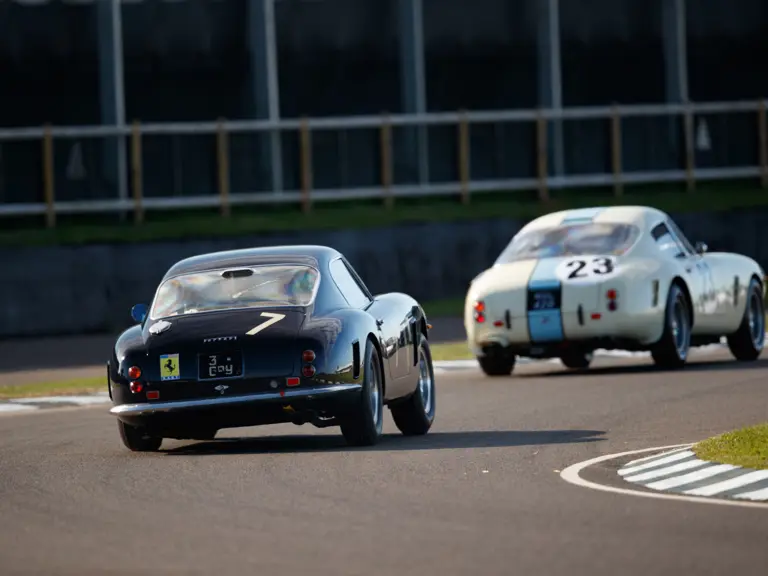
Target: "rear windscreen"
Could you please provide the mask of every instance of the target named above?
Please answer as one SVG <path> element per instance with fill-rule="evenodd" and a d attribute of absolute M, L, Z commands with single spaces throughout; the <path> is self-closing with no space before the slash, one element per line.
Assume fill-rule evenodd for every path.
<path fill-rule="evenodd" d="M 319 276 L 318 270 L 310 267 L 299 265 L 267 265 L 220 271 L 206 271 L 187 274 L 168 279 L 158 289 L 150 317 L 154 319 L 216 310 L 242 308 L 253 308 L 286 305 L 306 306 L 312 303 L 316 294 Z"/>
<path fill-rule="evenodd" d="M 605 222 L 587 222 L 527 231 L 517 234 L 497 259 L 496 265 L 521 260 L 568 256 L 607 254 L 619 255 L 625 252 L 635 243 L 641 231 L 634 225 Z"/>

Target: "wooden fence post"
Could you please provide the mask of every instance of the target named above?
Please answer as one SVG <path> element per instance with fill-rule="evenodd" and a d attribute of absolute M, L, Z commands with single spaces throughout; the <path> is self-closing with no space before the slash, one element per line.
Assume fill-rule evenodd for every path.
<path fill-rule="evenodd" d="M 458 170 L 460 179 L 461 193 L 461 203 L 468 204 L 470 200 L 469 188 L 470 172 L 470 156 L 469 127 L 465 109 L 460 112 L 460 118 L 458 128 L 458 159 L 459 163 Z"/>
<path fill-rule="evenodd" d="M 144 220 L 143 199 L 143 178 L 142 155 L 142 138 L 139 120 L 134 120 L 132 124 L 131 151 L 131 161 L 132 183 L 134 206 L 134 218 L 136 224 L 142 224 Z"/>
<path fill-rule="evenodd" d="M 224 119 L 220 118 L 218 122 L 216 143 L 217 147 L 217 162 L 219 190 L 221 205 L 221 215 L 228 218 L 231 214 L 231 210 L 229 202 L 229 187 L 230 179 L 229 170 L 228 135 L 224 123 Z"/>
<path fill-rule="evenodd" d="M 612 161 L 614 180 L 614 192 L 616 196 L 623 196 L 622 168 L 622 135 L 621 118 L 618 112 L 618 107 L 614 104 L 611 120 L 611 139 Z"/>
<path fill-rule="evenodd" d="M 394 198 L 391 191 L 392 179 L 392 161 L 391 156 L 392 134 L 392 129 L 388 113 L 383 111 L 382 116 L 382 123 L 380 129 L 380 156 L 382 184 L 384 195 L 385 205 L 387 209 L 392 209 L 394 204 Z"/>
<path fill-rule="evenodd" d="M 547 181 L 548 179 L 548 166 L 547 157 L 548 153 L 547 146 L 547 121 L 539 108 L 537 120 L 537 160 L 538 170 L 539 192 L 539 198 L 541 202 L 549 202 L 550 198 Z"/>
<path fill-rule="evenodd" d="M 308 213 L 311 209 L 312 168 L 311 141 L 311 136 L 307 118 L 302 118 L 300 129 L 300 150 L 301 174 L 302 196 L 302 208 L 303 212 Z"/>
<path fill-rule="evenodd" d="M 53 148 L 53 141 L 50 125 L 45 125 L 42 145 L 43 163 L 43 175 L 44 195 L 46 206 L 46 224 L 48 228 L 52 228 L 56 226 L 54 182 L 55 175 L 54 174 L 53 157 L 54 153 Z"/>
<path fill-rule="evenodd" d="M 761 183 L 763 188 L 768 188 L 768 129 L 766 117 L 766 102 L 764 99 L 759 102 L 758 117 L 759 149 L 759 155 L 761 175 Z"/>

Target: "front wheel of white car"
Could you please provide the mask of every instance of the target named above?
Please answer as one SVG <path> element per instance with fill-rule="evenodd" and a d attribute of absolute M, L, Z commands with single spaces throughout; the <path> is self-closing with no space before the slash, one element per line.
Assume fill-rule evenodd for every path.
<path fill-rule="evenodd" d="M 765 336 L 765 314 L 762 290 L 759 282 L 753 278 L 747 291 L 746 307 L 742 321 L 737 331 L 727 337 L 728 346 L 733 356 L 740 361 L 754 361 L 759 357 L 764 346 Z"/>
<path fill-rule="evenodd" d="M 651 351 L 654 362 L 661 368 L 670 369 L 680 368 L 686 364 L 690 347 L 691 333 L 691 313 L 686 295 L 678 284 L 673 284 L 669 291 L 666 306 L 664 330 L 661 339 L 654 346 Z"/>

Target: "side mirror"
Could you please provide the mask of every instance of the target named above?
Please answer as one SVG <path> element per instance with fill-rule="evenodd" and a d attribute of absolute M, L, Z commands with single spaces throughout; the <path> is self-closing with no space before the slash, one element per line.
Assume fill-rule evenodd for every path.
<path fill-rule="evenodd" d="M 148 308 L 146 304 L 137 304 L 132 307 L 131 312 L 131 316 L 133 320 L 140 324 L 142 324 L 147 316 Z"/>
<path fill-rule="evenodd" d="M 707 252 L 708 251 L 708 247 L 706 243 L 702 242 L 696 242 L 695 246 L 695 250 L 697 254 L 703 254 Z"/>

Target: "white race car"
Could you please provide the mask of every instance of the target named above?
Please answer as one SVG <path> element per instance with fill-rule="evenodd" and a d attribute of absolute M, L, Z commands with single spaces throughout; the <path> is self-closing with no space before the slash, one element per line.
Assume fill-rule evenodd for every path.
<path fill-rule="evenodd" d="M 684 366 L 690 347 L 719 342 L 725 335 L 732 355 L 740 361 L 756 360 L 764 347 L 765 331 L 763 270 L 752 258 L 732 253 L 708 253 L 704 243 L 691 244 L 667 214 L 650 207 L 625 206 L 560 211 L 534 219 L 516 234 L 492 266 L 473 279 L 465 299 L 464 321 L 469 345 L 484 372 L 493 376 L 510 375 L 517 357 L 558 358 L 569 368 L 587 368 L 596 349 L 650 351 L 656 364 L 667 369 Z"/>

